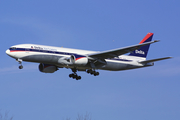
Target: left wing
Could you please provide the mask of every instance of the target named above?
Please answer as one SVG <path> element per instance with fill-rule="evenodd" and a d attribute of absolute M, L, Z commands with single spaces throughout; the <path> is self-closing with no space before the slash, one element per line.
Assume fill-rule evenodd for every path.
<path fill-rule="evenodd" d="M 133 51 L 140 48 L 140 47 L 150 44 L 157 42 L 160 42 L 158 40 L 154 40 L 156 41 L 147 42 L 140 44 L 135 45 L 127 47 L 121 48 L 116 49 L 102 52 L 93 54 L 89 54 L 88 57 L 97 58 L 105 59 L 112 58 L 125 54 Z"/>

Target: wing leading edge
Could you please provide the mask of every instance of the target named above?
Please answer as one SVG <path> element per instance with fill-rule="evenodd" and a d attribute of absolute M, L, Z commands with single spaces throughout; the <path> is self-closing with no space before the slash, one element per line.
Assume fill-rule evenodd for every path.
<path fill-rule="evenodd" d="M 159 40 L 155 40 L 155 41 L 148 42 L 135 45 L 122 48 L 115 49 L 107 51 L 104 51 L 99 53 L 93 54 L 89 54 L 88 57 L 97 58 L 105 59 L 112 58 L 119 56 L 124 54 L 129 53 L 137 49 L 138 49 L 143 46 L 151 44 L 157 42 L 159 42 Z"/>

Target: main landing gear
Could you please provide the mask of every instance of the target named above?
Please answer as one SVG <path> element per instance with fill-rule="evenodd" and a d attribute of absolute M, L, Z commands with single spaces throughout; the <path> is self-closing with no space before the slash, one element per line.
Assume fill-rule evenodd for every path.
<path fill-rule="evenodd" d="M 19 68 L 19 69 L 23 69 L 22 63 L 22 59 L 17 59 L 17 63 L 18 61 L 20 65 Z"/>
<path fill-rule="evenodd" d="M 90 69 L 86 71 L 89 75 L 90 72 L 91 75 L 98 76 L 99 74 L 100 73 L 95 71 L 95 70 Z"/>
<path fill-rule="evenodd" d="M 68 75 L 70 76 L 68 77 L 78 80 L 82 79 L 81 78 L 81 76 L 78 76 L 76 72 L 78 71 L 76 70 L 78 69 L 74 68 L 72 69 L 71 69 L 73 73 Z M 97 76 L 99 75 L 99 72 L 94 71 L 96 70 L 88 69 L 86 72 L 92 75 Z"/>
<path fill-rule="evenodd" d="M 78 76 L 76 72 L 77 72 L 77 69 L 73 68 L 72 71 L 73 72 L 75 73 L 69 74 L 69 77 L 74 79 L 79 80 L 81 79 L 81 76 Z"/>
<path fill-rule="evenodd" d="M 79 76 L 75 73 L 71 73 L 73 74 L 69 74 L 70 79 L 72 76 L 73 79 L 80 80 L 81 78 L 81 76 Z"/>

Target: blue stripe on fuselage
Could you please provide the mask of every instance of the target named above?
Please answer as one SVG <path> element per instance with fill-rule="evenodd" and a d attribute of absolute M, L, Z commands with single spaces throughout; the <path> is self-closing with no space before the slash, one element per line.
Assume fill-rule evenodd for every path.
<path fill-rule="evenodd" d="M 28 52 L 29 51 L 34 52 L 49 53 L 55 54 L 70 55 L 74 55 L 76 58 L 77 60 L 78 58 L 87 57 L 85 56 L 73 53 L 62 52 L 54 51 L 43 50 L 37 49 L 22 48 L 15 48 L 17 49 L 10 48 L 8 49 L 12 52 L 17 52 L 15 51 L 20 52 Z M 130 62 L 133 60 L 121 59 L 117 58 L 114 58 L 110 59 L 107 60 L 121 61 Z"/>
<path fill-rule="evenodd" d="M 44 50 L 36 49 L 22 48 L 15 48 L 17 49 L 10 48 L 9 50 L 12 52 L 17 52 L 15 51 L 20 52 L 29 52 L 27 51 L 35 52 L 48 53 L 56 54 L 69 55 L 73 55 L 77 58 L 76 59 L 81 57 L 85 57 L 87 56 L 80 55 L 73 53 L 62 52 L 54 51 Z"/>

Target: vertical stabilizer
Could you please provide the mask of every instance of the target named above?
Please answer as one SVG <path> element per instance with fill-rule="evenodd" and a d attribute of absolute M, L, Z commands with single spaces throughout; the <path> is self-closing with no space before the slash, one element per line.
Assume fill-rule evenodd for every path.
<path fill-rule="evenodd" d="M 144 46 L 143 46 L 139 49 L 135 50 L 128 55 L 130 56 L 134 56 L 139 57 L 146 58 L 146 56 L 147 56 L 150 45 L 151 44 Z M 154 33 L 148 33 L 139 44 L 145 43 L 146 42 L 150 42 L 152 40 L 153 34 Z"/>

